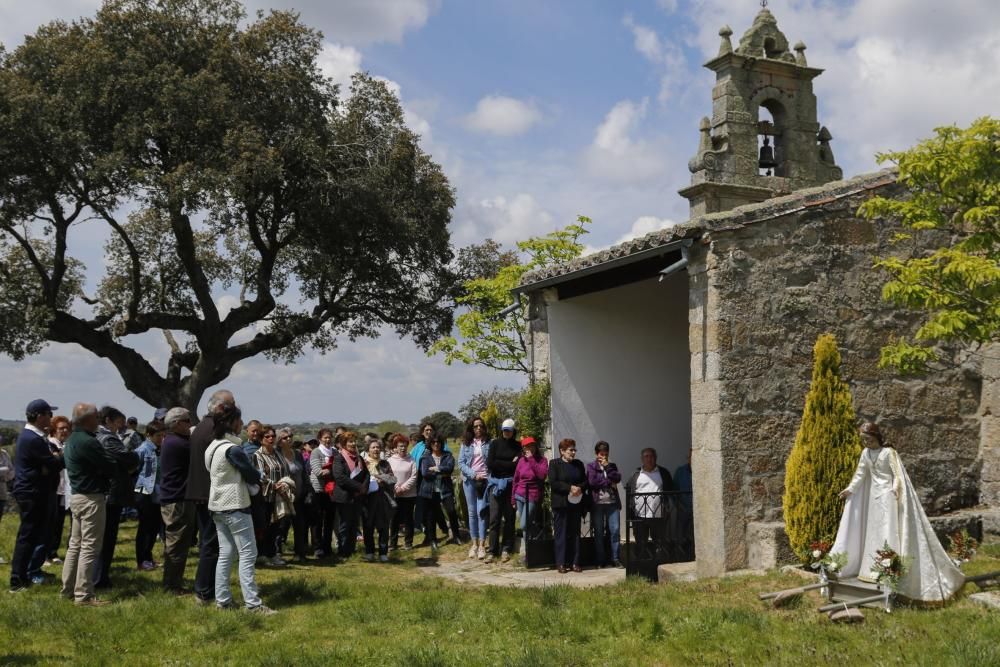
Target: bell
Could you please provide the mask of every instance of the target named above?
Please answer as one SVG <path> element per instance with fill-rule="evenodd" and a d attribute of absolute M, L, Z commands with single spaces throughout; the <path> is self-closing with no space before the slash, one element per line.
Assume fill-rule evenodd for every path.
<path fill-rule="evenodd" d="M 778 164 L 775 159 L 773 148 L 769 144 L 769 139 L 766 135 L 763 139 L 763 144 L 760 149 L 759 154 L 759 168 L 770 170 L 778 166 Z"/>

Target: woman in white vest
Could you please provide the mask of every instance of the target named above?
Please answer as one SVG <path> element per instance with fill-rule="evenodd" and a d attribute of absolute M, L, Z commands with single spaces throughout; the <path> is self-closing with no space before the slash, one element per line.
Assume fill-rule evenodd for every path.
<path fill-rule="evenodd" d="M 250 496 L 259 493 L 262 477 L 242 448 L 240 438 L 235 434 L 241 432 L 243 427 L 240 408 L 231 405 L 214 417 L 214 439 L 205 451 L 205 464 L 209 472 L 211 485 L 208 506 L 218 532 L 219 544 L 219 555 L 215 579 L 215 597 L 217 606 L 222 610 L 236 607 L 230 588 L 230 575 L 234 558 L 239 560 L 238 574 L 245 605 L 248 611 L 269 615 L 276 613 L 264 605 L 259 596 L 255 575 L 257 550 L 250 508 Z"/>

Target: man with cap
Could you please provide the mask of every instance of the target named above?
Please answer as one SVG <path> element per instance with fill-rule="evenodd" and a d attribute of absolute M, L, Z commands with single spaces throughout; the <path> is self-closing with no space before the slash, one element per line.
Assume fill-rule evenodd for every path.
<path fill-rule="evenodd" d="M 490 443 L 486 464 L 489 476 L 486 493 L 488 497 L 490 509 L 489 530 L 489 552 L 484 562 L 492 563 L 495 558 L 501 557 L 504 562 L 508 561 L 514 548 L 515 524 L 515 509 L 512 502 L 513 478 L 518 461 L 522 454 L 522 447 L 516 438 L 515 421 L 509 418 L 502 423 L 501 435 Z M 502 544 L 500 538 L 501 524 L 503 524 L 503 533 Z"/>
<path fill-rule="evenodd" d="M 47 433 L 55 408 L 42 399 L 35 399 L 28 404 L 25 411 L 27 423 L 16 441 L 14 462 L 15 472 L 12 491 L 18 505 L 21 519 L 11 563 L 10 588 L 12 592 L 23 590 L 32 583 L 29 573 L 32 557 L 38 547 L 46 544 L 49 536 L 50 503 L 54 501 L 52 490 L 58 482 L 60 471 L 63 467 L 62 453 L 54 454 L 49 447 Z M 36 574 L 36 581 L 41 582 L 40 569 Z M 39 550 L 43 559 L 45 550 Z M 41 562 L 32 565 L 40 568 Z"/>

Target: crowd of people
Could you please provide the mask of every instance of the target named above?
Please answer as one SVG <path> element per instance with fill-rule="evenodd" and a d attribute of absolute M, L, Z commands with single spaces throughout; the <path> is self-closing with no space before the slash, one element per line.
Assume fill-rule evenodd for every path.
<path fill-rule="evenodd" d="M 256 581 L 256 567 L 286 567 L 286 545 L 291 534 L 295 560 L 350 558 L 361 542 L 366 560 L 388 562 L 390 550 L 412 550 L 416 533 L 423 532 L 422 546 L 437 551 L 442 541 L 465 544 L 457 503 L 459 486 L 467 509 L 468 558 L 488 563 L 508 562 L 515 553 L 515 535 L 518 524 L 526 537 L 536 533 L 547 486 L 550 492 L 556 568 L 562 573 L 581 570 L 580 525 L 584 512 L 590 512 L 599 566 L 622 567 L 620 548 L 621 472 L 610 459 L 610 444 L 597 442 L 594 460 L 586 466 L 578 458 L 574 439 L 559 442 L 559 457 L 548 460 L 533 437 L 518 438 L 513 419 L 503 421 L 499 437 L 489 439 L 485 422 L 477 417 L 468 424 L 456 457 L 432 423 L 424 423 L 417 433 L 357 434 L 343 427 L 321 429 L 314 440 L 296 441 L 291 431 L 244 419 L 232 393 L 223 389 L 212 394 L 200 421 L 182 407 L 159 410 L 140 434 L 137 422 L 113 407 L 78 403 L 69 418 L 55 415 L 57 408 L 38 398 L 26 406 L 27 425 L 18 437 L 13 460 L 0 448 L 0 518 L 9 479 L 21 520 L 11 561 L 10 589 L 13 593 L 46 582 L 43 565 L 57 563 L 67 515 L 71 531 L 62 564 L 61 595 L 84 607 L 105 605 L 95 591 L 112 587 L 111 568 L 123 515 L 136 517 L 135 557 L 138 570 L 161 570 L 164 590 L 225 609 L 238 607 L 230 589 L 231 570 L 236 567 L 245 609 L 257 613 L 274 614 L 261 600 Z M 625 486 L 637 494 L 652 494 L 673 488 L 670 472 L 656 464 L 655 449 L 642 452 L 642 464 Z M 189 552 L 196 543 L 198 558 L 191 590 L 184 578 Z M 639 518 L 660 516 L 661 510 L 645 500 L 633 510 Z M 162 541 L 162 565 L 153 559 L 156 541 Z M 685 466 L 677 477 L 685 474 L 690 491 L 690 466 Z"/>

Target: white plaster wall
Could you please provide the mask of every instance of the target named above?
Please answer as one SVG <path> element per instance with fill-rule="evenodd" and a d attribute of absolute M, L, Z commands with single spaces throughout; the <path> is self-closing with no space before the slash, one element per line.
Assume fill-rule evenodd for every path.
<path fill-rule="evenodd" d="M 688 342 L 688 276 L 684 270 L 659 282 L 654 279 L 551 303 L 548 308 L 551 364 L 553 446 L 566 436 L 577 440 L 578 458 L 592 462 L 594 443 L 603 439 L 611 444 L 611 457 L 627 479 L 639 465 L 640 450 L 649 446 L 657 449 L 659 463 L 672 472 L 685 462 L 691 441 L 690 358 Z"/>

